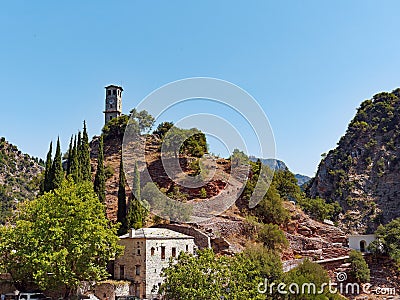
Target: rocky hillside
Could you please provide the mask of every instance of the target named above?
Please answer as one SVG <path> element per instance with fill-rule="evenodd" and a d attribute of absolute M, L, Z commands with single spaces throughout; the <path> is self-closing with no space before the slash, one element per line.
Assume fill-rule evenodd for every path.
<path fill-rule="evenodd" d="M 283 255 L 283 260 L 291 260 L 299 258 L 324 259 L 346 255 L 348 251 L 345 247 L 346 239 L 344 234 L 339 228 L 313 220 L 298 207 L 287 201 L 285 205 L 292 217 L 290 221 L 282 226 L 291 247 Z M 190 230 L 197 230 L 202 234 L 208 236 L 215 251 L 227 254 L 239 252 L 249 243 L 253 243 L 251 224 L 246 219 L 237 206 L 233 205 L 232 207 L 220 215 L 199 223 L 181 224 L 170 224 L 172 229 L 186 233 Z M 105 139 L 105 164 L 110 173 L 106 185 L 107 193 L 106 197 L 108 218 L 116 221 L 119 165 L 120 159 L 120 140 L 117 138 Z M 152 135 L 147 137 L 146 144 L 146 162 L 151 178 L 165 191 L 171 190 L 173 183 L 163 169 L 158 150 L 160 142 L 156 136 Z M 212 179 L 205 188 L 208 197 L 212 197 L 224 190 L 226 183 L 224 179 L 230 170 L 230 161 L 223 159 L 216 159 L 216 171 Z M 199 189 L 183 189 L 179 190 L 185 194 L 188 200 L 199 201 Z M 93 169 L 96 169 L 96 158 L 98 143 L 96 136 L 91 143 Z M 191 172 L 188 168 L 190 157 L 180 157 L 180 163 L 184 172 Z M 145 180 L 142 173 L 142 186 Z M 140 166 L 145 162 L 139 162 Z"/>
<path fill-rule="evenodd" d="M 16 206 L 17 203 L 26 199 L 31 199 L 36 195 L 37 187 L 32 180 L 36 178 L 44 168 L 39 164 L 39 160 L 35 158 L 35 159 L 26 154 L 21 153 L 16 146 L 11 144 L 4 139 L 6 138 L 1 138 L 0 143 L 0 223 L 4 222 L 6 218 Z"/>
<path fill-rule="evenodd" d="M 329 201 L 338 201 L 344 211 L 340 224 L 346 232 L 373 232 L 379 224 L 386 223 L 395 218 L 400 217 L 400 88 L 389 93 L 382 93 L 375 95 L 372 99 L 364 101 L 358 109 L 356 115 L 349 125 L 346 133 L 340 140 L 336 149 L 330 151 L 320 163 L 316 176 L 310 183 L 308 191 L 309 195 L 313 197 L 319 196 Z"/>

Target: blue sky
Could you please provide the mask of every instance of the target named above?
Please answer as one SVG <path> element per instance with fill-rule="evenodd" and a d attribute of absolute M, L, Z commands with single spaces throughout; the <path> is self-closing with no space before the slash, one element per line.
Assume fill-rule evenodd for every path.
<path fill-rule="evenodd" d="M 1 105 L 0 134 L 31 155 L 44 157 L 50 141 L 60 136 L 65 151 L 70 136 L 81 128 L 83 120 L 87 121 L 90 136 L 99 134 L 103 125 L 104 85 L 117 84 L 124 86 L 124 109 L 126 113 L 148 94 L 158 87 L 175 80 L 196 76 L 216 77 L 236 84 L 250 93 L 261 105 L 268 117 L 275 135 L 277 158 L 284 160 L 292 171 L 310 175 L 314 175 L 322 153 L 334 148 L 360 103 L 379 91 L 390 91 L 400 86 L 400 47 L 398 14 L 400 7 L 399 1 L 198 1 L 2 1 L 0 12 L 0 69 Z"/>

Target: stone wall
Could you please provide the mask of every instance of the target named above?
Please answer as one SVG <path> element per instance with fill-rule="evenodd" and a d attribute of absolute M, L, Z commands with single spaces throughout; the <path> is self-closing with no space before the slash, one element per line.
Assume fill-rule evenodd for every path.
<path fill-rule="evenodd" d="M 195 228 L 191 227 L 187 225 L 175 224 L 161 224 L 154 227 L 165 228 L 188 235 L 194 237 L 194 242 L 196 246 L 200 249 L 209 248 L 211 248 L 211 240 L 209 236 L 205 233 Z"/>
<path fill-rule="evenodd" d="M 16 292 L 16 287 L 12 284 L 11 279 L 11 277 L 7 274 L 0 274 L 0 294 L 2 294 L 13 293 L 15 290 Z"/>
<path fill-rule="evenodd" d="M 111 282 L 105 282 L 97 284 L 94 289 L 94 295 L 98 298 L 102 300 L 103 299 L 114 300 L 119 296 L 125 296 L 130 295 L 130 283 L 128 282 L 115 282 L 109 281 Z"/>

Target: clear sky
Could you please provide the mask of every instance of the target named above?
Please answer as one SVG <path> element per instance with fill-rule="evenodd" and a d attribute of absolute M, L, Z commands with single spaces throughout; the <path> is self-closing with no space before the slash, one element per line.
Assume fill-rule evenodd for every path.
<path fill-rule="evenodd" d="M 238 85 L 255 97 L 267 114 L 275 136 L 277 158 L 284 160 L 292 171 L 313 176 L 322 153 L 334 148 L 362 101 L 381 91 L 390 91 L 400 86 L 400 48 L 399 1 L 213 1 L 15 1 L 2 1 L 0 12 L 0 68 L 1 105 L 0 134 L 29 154 L 44 157 L 50 141 L 60 136 L 65 151 L 71 135 L 81 128 L 85 118 L 91 136 L 99 134 L 104 122 L 104 85 L 113 84 L 123 85 L 124 109 L 126 113 L 153 90 L 169 82 L 188 77 L 203 76 L 220 78 Z"/>

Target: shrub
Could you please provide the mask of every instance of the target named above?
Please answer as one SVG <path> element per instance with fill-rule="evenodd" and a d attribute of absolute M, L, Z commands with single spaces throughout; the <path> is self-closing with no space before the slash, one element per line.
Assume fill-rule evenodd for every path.
<path fill-rule="evenodd" d="M 349 259 L 348 260 L 350 263 L 350 275 L 359 282 L 364 283 L 369 281 L 370 279 L 370 271 L 368 266 L 364 258 L 360 252 L 353 250 L 352 250 L 349 255 Z"/>
<path fill-rule="evenodd" d="M 283 231 L 275 224 L 264 224 L 261 228 L 258 234 L 257 238 L 259 242 L 262 242 L 267 249 L 275 251 L 281 251 L 286 248 L 287 248 L 289 244 Z"/>

